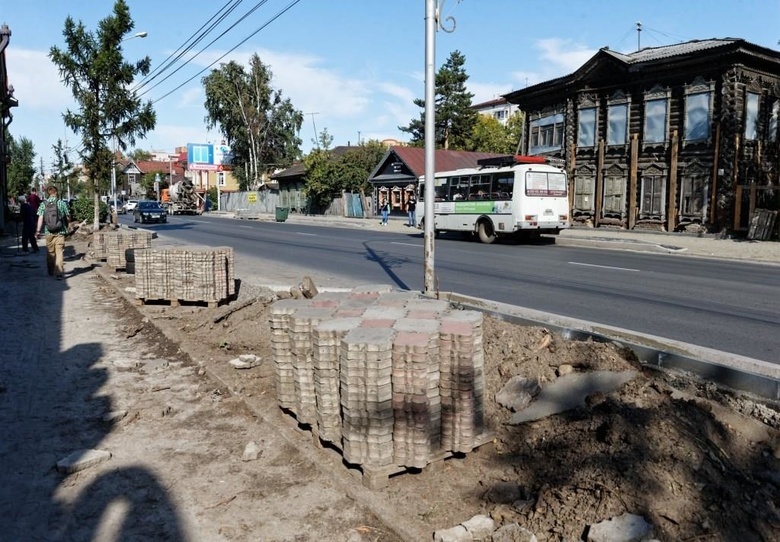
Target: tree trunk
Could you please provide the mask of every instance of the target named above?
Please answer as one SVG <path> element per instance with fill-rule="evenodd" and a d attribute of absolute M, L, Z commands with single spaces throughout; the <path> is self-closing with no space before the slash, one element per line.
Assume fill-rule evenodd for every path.
<path fill-rule="evenodd" d="M 99 222 L 100 196 L 99 192 L 98 181 L 94 179 L 94 214 L 93 231 L 98 231 L 100 226 Z"/>

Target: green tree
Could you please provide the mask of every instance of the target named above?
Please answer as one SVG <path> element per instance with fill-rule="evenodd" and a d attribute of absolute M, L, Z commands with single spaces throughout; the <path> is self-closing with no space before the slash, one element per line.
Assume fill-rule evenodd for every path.
<path fill-rule="evenodd" d="M 32 183 L 36 173 L 36 169 L 34 165 L 35 155 L 33 142 L 25 137 L 20 138 L 18 142 L 8 134 L 6 140 L 9 147 L 10 162 L 7 168 L 7 177 L 8 181 L 7 185 L 8 195 L 14 197 L 26 193 Z"/>
<path fill-rule="evenodd" d="M 94 227 L 98 229 L 100 220 L 99 196 L 108 186 L 115 156 L 112 150 L 114 142 L 123 150 L 155 127 L 156 117 L 151 101 L 144 103 L 131 88 L 134 78 L 149 73 L 151 61 L 148 56 L 134 63 L 123 60 L 122 40 L 135 26 L 125 0 L 116 0 L 112 14 L 99 21 L 97 31 L 89 32 L 81 21 L 75 22 L 69 15 L 65 21 L 63 33 L 65 48 L 52 47 L 49 56 L 58 69 L 63 82 L 71 91 L 78 106 L 76 111 L 67 110 L 63 116 L 66 125 L 81 137 L 80 157 L 93 183 Z"/>
<path fill-rule="evenodd" d="M 521 143 L 524 131 L 525 114 L 521 111 L 517 111 L 507 120 L 506 127 L 509 139 L 512 145 L 510 152 L 511 154 L 515 154 L 519 153 Z"/>
<path fill-rule="evenodd" d="M 303 114 L 292 106 L 290 100 L 282 97 L 281 91 L 271 88 L 272 73 L 255 53 L 250 59 L 248 71 L 234 61 L 224 64 L 202 79 L 206 95 L 205 106 L 207 113 L 205 119 L 208 129 L 218 126 L 233 154 L 233 170 L 243 190 L 259 185 L 264 174 L 269 173 L 275 169 L 287 167 L 300 155 L 301 142 L 297 135 L 303 122 Z"/>
<path fill-rule="evenodd" d="M 142 161 L 147 161 L 151 160 L 152 156 L 150 152 L 137 148 L 129 153 L 129 157 L 135 162 Z"/>
<path fill-rule="evenodd" d="M 496 119 L 492 117 L 484 115 L 479 115 L 475 123 L 469 139 L 467 150 L 477 152 L 511 153 L 513 149 L 508 130 Z"/>
<path fill-rule="evenodd" d="M 445 63 L 436 74 L 434 98 L 435 104 L 435 137 L 436 147 L 442 149 L 463 150 L 467 149 L 472 130 L 477 118 L 478 113 L 470 107 L 474 95 L 466 90 L 466 83 L 469 77 L 465 70 L 465 56 L 456 50 L 452 52 Z M 404 127 L 399 126 L 399 130 L 411 134 L 411 144 L 421 146 L 425 139 L 425 99 L 415 99 L 414 103 L 422 109 L 419 119 L 413 119 L 408 126 Z"/>
<path fill-rule="evenodd" d="M 306 170 L 306 182 L 305 191 L 307 197 L 315 208 L 324 209 L 332 202 L 334 197 L 340 195 L 342 191 L 363 192 L 368 188 L 368 177 L 379 162 L 386 150 L 379 141 L 371 140 L 349 149 L 337 156 L 328 148 L 329 144 L 327 130 L 320 134 L 321 147 L 313 151 L 303 159 Z"/>
<path fill-rule="evenodd" d="M 70 193 L 70 186 L 73 176 L 73 165 L 70 159 L 66 148 L 62 140 L 58 139 L 56 144 L 52 146 L 54 154 L 54 159 L 52 163 L 52 172 L 51 177 L 52 183 L 58 187 L 61 197 L 67 197 Z"/>

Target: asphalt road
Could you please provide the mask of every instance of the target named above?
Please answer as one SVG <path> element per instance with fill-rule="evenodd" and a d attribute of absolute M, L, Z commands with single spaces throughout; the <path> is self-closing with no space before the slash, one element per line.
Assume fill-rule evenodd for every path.
<path fill-rule="evenodd" d="M 775 266 L 729 261 L 540 244 L 489 245 L 443 236 L 435 242 L 434 267 L 439 290 L 455 292 L 664 337 L 780 364 L 780 273 Z M 237 253 L 237 276 L 249 276 L 274 284 L 293 284 L 307 273 L 319 284 L 341 286 L 370 283 L 390 283 L 402 289 L 421 290 L 423 286 L 423 239 L 415 229 L 408 234 L 370 229 L 357 229 L 255 221 L 243 221 L 201 216 L 171 216 L 168 224 L 146 226 L 157 231 L 162 239 L 209 246 L 232 245 Z"/>

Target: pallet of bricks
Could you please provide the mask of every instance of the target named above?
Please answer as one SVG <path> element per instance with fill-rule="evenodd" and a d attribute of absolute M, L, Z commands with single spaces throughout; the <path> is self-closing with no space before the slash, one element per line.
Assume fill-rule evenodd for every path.
<path fill-rule="evenodd" d="M 373 489 L 386 485 L 391 475 L 426 466 L 456 454 L 467 453 L 492 439 L 484 424 L 484 369 L 482 343 L 482 312 L 451 310 L 448 302 L 420 298 L 418 294 L 368 286 L 357 288 L 349 293 L 322 293 L 311 299 L 276 301 L 271 310 L 271 327 L 277 401 L 282 409 L 294 415 L 298 423 L 311 428 L 316 441 L 328 442 L 341 451 L 345 461 L 362 469 L 364 485 Z"/>
<path fill-rule="evenodd" d="M 215 307 L 221 302 L 232 298 L 235 294 L 234 253 L 232 247 L 188 247 L 186 248 L 166 248 L 135 250 L 135 266 L 136 300 L 138 304 L 156 301 L 168 302 L 173 306 L 178 306 L 183 302 L 203 303 L 210 307 Z"/>
<path fill-rule="evenodd" d="M 96 232 L 93 237 L 93 243 L 94 257 L 97 259 L 105 259 L 107 266 L 114 270 L 127 268 L 127 250 L 146 249 L 151 247 L 152 237 L 153 233 L 148 231 L 129 231 L 115 230 L 117 231 Z"/>

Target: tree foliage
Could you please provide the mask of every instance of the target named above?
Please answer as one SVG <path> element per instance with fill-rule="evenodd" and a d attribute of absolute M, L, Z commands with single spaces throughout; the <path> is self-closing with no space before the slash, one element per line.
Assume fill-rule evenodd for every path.
<path fill-rule="evenodd" d="M 136 148 L 129 153 L 128 154 L 131 159 L 136 162 L 141 161 L 148 161 L 152 159 L 152 154 L 148 151 Z"/>
<path fill-rule="evenodd" d="M 9 148 L 10 162 L 7 168 L 7 194 L 14 197 L 26 193 L 32 184 L 36 171 L 34 164 L 35 157 L 34 146 L 31 140 L 23 137 L 17 141 L 9 135 L 7 135 L 7 143 Z"/>
<path fill-rule="evenodd" d="M 523 114 L 518 112 L 508 119 L 505 125 L 496 119 L 485 115 L 478 115 L 467 144 L 466 150 L 477 152 L 487 152 L 507 154 L 515 154 L 522 134 Z"/>
<path fill-rule="evenodd" d="M 51 147 L 54 153 L 54 159 L 52 165 L 51 182 L 57 186 L 62 197 L 66 197 L 69 193 L 69 189 L 73 175 L 73 165 L 68 154 L 67 149 L 62 140 L 58 139 L 56 144 Z"/>
<path fill-rule="evenodd" d="M 114 156 L 112 149 L 115 143 L 122 151 L 155 127 L 156 117 L 151 101 L 144 103 L 131 88 L 136 75 L 148 75 L 151 63 L 149 56 L 135 62 L 125 62 L 121 42 L 135 27 L 125 0 L 116 0 L 111 14 L 100 21 L 95 32 L 88 31 L 82 22 L 75 22 L 69 15 L 65 20 L 63 35 L 65 42 L 64 50 L 54 45 L 50 51 L 49 56 L 58 69 L 63 82 L 71 91 L 78 107 L 75 111 L 68 109 L 63 116 L 65 124 L 81 137 L 80 157 L 93 183 L 94 195 L 94 226 L 99 224 L 99 194 L 108 187 Z"/>
<path fill-rule="evenodd" d="M 368 177 L 379 162 L 386 151 L 385 147 L 378 141 L 374 140 L 363 142 L 358 146 L 349 148 L 343 153 L 336 155 L 329 149 L 329 139 L 332 140 L 325 129 L 320 135 L 320 141 L 324 144 L 319 148 L 315 149 L 303 159 L 306 170 L 306 181 L 305 192 L 313 207 L 319 209 L 324 209 L 331 203 L 334 197 L 340 195 L 342 191 L 361 192 L 368 189 Z"/>
<path fill-rule="evenodd" d="M 232 151 L 234 172 L 242 190 L 259 186 L 264 175 L 276 169 L 289 167 L 300 154 L 300 140 L 297 135 L 303 122 L 303 114 L 294 108 L 289 99 L 283 98 L 281 91 L 271 88 L 272 72 L 255 53 L 250 59 L 248 71 L 241 65 L 234 61 L 224 64 L 202 79 L 206 95 L 205 106 L 207 113 L 205 120 L 208 128 L 218 127 Z"/>
<path fill-rule="evenodd" d="M 466 83 L 469 77 L 465 70 L 465 57 L 457 50 L 451 53 L 444 65 L 440 68 L 435 77 L 435 89 L 434 93 L 435 109 L 435 136 L 436 148 L 456 150 L 467 150 L 473 127 L 479 114 L 470 107 L 474 95 L 466 90 Z M 399 130 L 411 134 L 411 145 L 423 145 L 425 138 L 425 99 L 415 99 L 413 103 L 422 109 L 419 119 L 413 119 L 408 126 L 404 127 L 399 126 Z"/>

